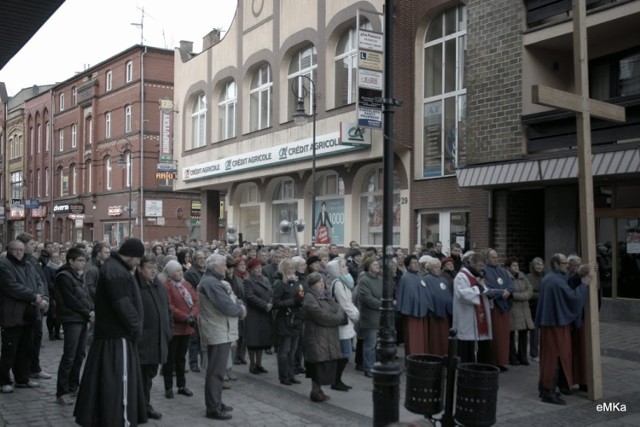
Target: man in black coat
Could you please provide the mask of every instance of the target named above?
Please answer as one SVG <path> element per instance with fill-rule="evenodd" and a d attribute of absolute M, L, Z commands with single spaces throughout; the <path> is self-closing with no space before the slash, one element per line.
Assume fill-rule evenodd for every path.
<path fill-rule="evenodd" d="M 102 266 L 96 290 L 95 305 L 96 318 L 94 338 L 87 359 L 74 412 L 75 422 L 83 426 L 98 426 L 111 427 L 114 423 L 134 426 L 147 421 L 146 405 L 137 346 L 137 341 L 142 331 L 143 315 L 138 283 L 133 272 L 146 252 L 144 246 L 140 239 L 128 238 L 116 252 L 112 252 L 110 257 Z"/>
<path fill-rule="evenodd" d="M 143 329 L 138 344 L 138 349 L 145 395 L 147 416 L 153 419 L 161 419 L 161 414 L 155 410 L 150 403 L 150 392 L 153 378 L 157 375 L 159 365 L 167 362 L 170 341 L 172 336 L 173 320 L 165 287 L 157 277 L 157 270 L 156 255 L 147 253 L 142 259 L 140 264 L 137 268 L 137 275 L 144 314 Z"/>
<path fill-rule="evenodd" d="M 0 384 L 2 393 L 13 393 L 13 388 L 9 372 L 13 370 L 16 387 L 39 387 L 38 383 L 29 379 L 34 331 L 38 310 L 46 309 L 48 302 L 44 293 L 44 286 L 40 280 L 34 264 L 26 262 L 25 257 L 24 244 L 16 239 L 8 244 L 7 257 L 0 260 L 0 327 L 2 327 L 2 346 L 0 360 Z"/>
<path fill-rule="evenodd" d="M 57 383 L 56 402 L 62 405 L 73 404 L 80 382 L 80 373 L 86 350 L 87 324 L 94 321 L 95 315 L 93 308 L 93 302 L 90 297 L 88 290 L 82 279 L 82 274 L 87 261 L 85 253 L 81 249 L 73 247 L 68 250 L 66 257 L 66 263 L 56 271 L 55 280 L 57 313 L 64 331 L 64 347 L 58 370 Z"/>

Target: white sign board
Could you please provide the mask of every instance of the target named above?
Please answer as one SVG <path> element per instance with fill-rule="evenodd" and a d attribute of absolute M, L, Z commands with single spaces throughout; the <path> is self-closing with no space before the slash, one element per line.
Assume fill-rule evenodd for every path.
<path fill-rule="evenodd" d="M 384 42 L 382 33 L 381 33 L 359 29 L 359 41 L 358 45 L 360 49 L 365 49 L 378 52 L 383 52 L 383 44 Z"/>
<path fill-rule="evenodd" d="M 362 69 L 358 69 L 358 84 L 360 88 L 365 88 L 374 89 L 382 91 L 383 89 L 383 73 L 378 71 L 373 71 Z"/>
<path fill-rule="evenodd" d="M 145 217 L 162 217 L 163 204 L 163 200 L 145 200 Z"/>

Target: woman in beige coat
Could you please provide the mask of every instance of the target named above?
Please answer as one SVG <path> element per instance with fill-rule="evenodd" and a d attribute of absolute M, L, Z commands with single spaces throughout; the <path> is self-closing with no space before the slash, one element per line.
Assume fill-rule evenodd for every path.
<path fill-rule="evenodd" d="M 512 277 L 515 288 L 513 295 L 513 303 L 511 311 L 510 334 L 510 345 L 509 360 L 511 365 L 529 365 L 527 348 L 528 342 L 528 331 L 534 329 L 534 325 L 529 306 L 529 301 L 533 295 L 533 287 L 527 278 L 519 269 L 518 259 L 514 257 L 509 257 L 505 263 L 505 268 Z M 518 347 L 516 352 L 515 334 L 517 330 L 518 336 Z"/>

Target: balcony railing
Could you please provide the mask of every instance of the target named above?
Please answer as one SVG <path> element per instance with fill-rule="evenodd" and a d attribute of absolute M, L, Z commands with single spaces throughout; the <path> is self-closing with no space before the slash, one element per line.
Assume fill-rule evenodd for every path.
<path fill-rule="evenodd" d="M 571 13 L 573 0 L 525 0 L 527 28 L 532 29 L 549 24 L 556 24 L 571 19 Z M 586 0 L 586 6 L 587 14 L 593 11 L 618 5 L 631 0 Z"/>

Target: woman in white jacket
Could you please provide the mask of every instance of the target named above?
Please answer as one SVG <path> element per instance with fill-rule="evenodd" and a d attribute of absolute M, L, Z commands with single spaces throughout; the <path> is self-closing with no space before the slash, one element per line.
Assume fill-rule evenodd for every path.
<path fill-rule="evenodd" d="M 463 257 L 463 267 L 454 279 L 453 312 L 453 328 L 457 331 L 458 353 L 463 363 L 473 362 L 478 363 L 489 363 L 490 357 L 490 343 L 492 336 L 490 309 L 490 301 L 488 297 L 488 292 L 493 292 L 484 287 L 484 281 L 481 274 L 484 263 L 481 254 L 470 252 Z"/>
<path fill-rule="evenodd" d="M 352 352 L 352 340 L 356 335 L 354 323 L 358 321 L 360 315 L 359 311 L 353 303 L 352 292 L 354 285 L 353 277 L 350 274 L 344 258 L 338 257 L 327 264 L 327 272 L 332 280 L 331 285 L 327 292 L 330 292 L 340 306 L 348 316 L 348 324 L 339 327 L 339 333 L 342 356 L 338 363 L 336 374 L 336 379 L 331 388 L 340 391 L 347 391 L 352 388 L 342 382 L 342 374 L 347 364 Z"/>

